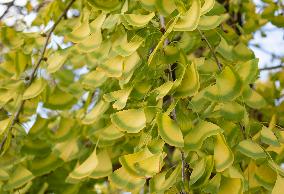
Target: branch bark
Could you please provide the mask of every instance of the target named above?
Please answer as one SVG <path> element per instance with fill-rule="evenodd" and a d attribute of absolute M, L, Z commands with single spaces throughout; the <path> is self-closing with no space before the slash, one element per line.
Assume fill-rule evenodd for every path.
<path fill-rule="evenodd" d="M 0 16 L 0 20 L 2 20 L 8 12 L 10 8 L 14 5 L 14 1 L 10 2 L 7 4 L 7 7 L 3 14 Z"/>
<path fill-rule="evenodd" d="M 217 64 L 219 71 L 222 71 L 222 66 L 218 59 L 214 50 L 210 43 L 204 34 L 198 29 L 197 29 L 202 38 L 206 43 L 212 54 Z"/>
<path fill-rule="evenodd" d="M 259 71 L 263 71 L 272 70 L 276 69 L 283 68 L 284 66 L 283 64 L 280 64 L 280 65 L 268 67 L 260 68 Z"/>
<path fill-rule="evenodd" d="M 64 17 L 65 15 L 72 5 L 76 0 L 71 0 L 60 16 L 54 24 L 48 34 L 42 51 L 39 59 L 33 69 L 30 75 L 27 83 L 27 87 L 31 85 L 35 77 L 35 75 L 41 63 L 44 59 L 44 56 L 50 39 L 53 32 L 57 26 Z M 22 100 L 19 105 L 17 109 L 13 115 L 12 116 L 11 121 L 6 130 L 7 130 L 0 145 L 0 155 L 2 155 L 5 153 L 3 152 L 2 151 L 3 147 L 7 139 L 9 133 L 11 133 L 11 131 L 16 123 L 19 119 L 20 113 L 21 112 L 25 102 L 25 100 Z"/>

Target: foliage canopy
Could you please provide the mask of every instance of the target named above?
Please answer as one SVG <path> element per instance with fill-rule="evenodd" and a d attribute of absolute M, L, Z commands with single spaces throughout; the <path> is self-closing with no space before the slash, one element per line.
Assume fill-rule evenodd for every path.
<path fill-rule="evenodd" d="M 36 33 L 0 22 L 1 56 L 0 79 L 0 193 L 116 193 L 127 191 L 134 193 L 207 193 L 216 194 L 267 193 L 278 194 L 283 193 L 284 171 L 280 166 L 284 159 L 284 130 L 284 104 L 279 101 L 284 84 L 284 71 L 275 72 L 266 83 L 257 81 L 259 73 L 258 60 L 248 45 L 253 33 L 269 22 L 280 28 L 284 26 L 283 3 L 263 0 L 264 9 L 256 13 L 256 6 L 252 0 L 116 0 L 41 0 L 37 9 L 37 15 L 32 25 L 40 28 Z M 22 9 L 31 13 L 36 8 L 29 2 Z M 57 44 L 53 42 L 56 37 L 64 37 L 64 42 Z"/>

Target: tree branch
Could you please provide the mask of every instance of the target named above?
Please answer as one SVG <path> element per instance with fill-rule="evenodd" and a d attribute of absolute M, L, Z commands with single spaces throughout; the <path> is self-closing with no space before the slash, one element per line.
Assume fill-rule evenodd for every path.
<path fill-rule="evenodd" d="M 268 67 L 260 68 L 259 71 L 263 71 L 272 70 L 276 69 L 283 68 L 284 66 L 283 64 L 280 64 L 280 65 Z"/>
<path fill-rule="evenodd" d="M 0 20 L 2 20 L 8 12 L 10 8 L 14 5 L 14 1 L 10 2 L 7 4 L 7 7 L 3 14 L 0 16 Z"/>
<path fill-rule="evenodd" d="M 31 75 L 30 73 L 29 79 L 27 83 L 27 87 L 31 85 L 37 71 L 41 63 L 44 59 L 44 56 L 50 39 L 52 34 L 56 27 L 64 17 L 67 12 L 72 5 L 76 0 L 71 0 L 63 12 L 54 24 L 48 34 L 42 51 L 39 59 L 36 64 L 32 70 Z M 16 123 L 18 121 L 20 113 L 24 105 L 25 101 L 26 100 L 22 100 L 20 103 L 20 104 L 15 113 L 13 114 L 12 119 L 6 130 L 7 130 L 0 145 L 0 152 L 2 152 L 0 155 L 3 155 L 2 149 L 7 139 L 8 135 L 9 134 Z"/>
<path fill-rule="evenodd" d="M 204 34 L 198 29 L 197 29 L 203 40 L 205 40 L 205 41 L 213 56 L 217 64 L 219 71 L 222 71 L 222 66 L 218 59 L 214 50 L 210 43 Z"/>

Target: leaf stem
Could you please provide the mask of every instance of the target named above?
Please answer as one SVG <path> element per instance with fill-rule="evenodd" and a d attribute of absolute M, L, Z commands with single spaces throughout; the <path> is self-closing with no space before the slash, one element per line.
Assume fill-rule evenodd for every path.
<path fill-rule="evenodd" d="M 219 71 L 222 71 L 222 66 L 218 59 L 214 50 L 210 43 L 204 34 L 198 29 L 197 29 L 202 38 L 206 43 L 212 54 L 217 64 Z"/>
<path fill-rule="evenodd" d="M 27 87 L 31 85 L 37 71 L 41 63 L 44 59 L 44 56 L 50 39 L 53 32 L 57 26 L 64 17 L 72 5 L 76 0 L 71 0 L 67 6 L 54 24 L 48 34 L 42 51 L 39 59 L 36 64 L 32 70 L 31 75 L 30 73 L 29 79 L 27 83 Z M 23 107 L 25 102 L 25 100 L 21 100 L 21 101 L 15 113 L 13 114 L 12 119 L 6 130 L 8 132 L 6 132 L 0 145 L 0 152 L 2 152 L 0 155 L 3 155 L 2 149 L 7 139 L 8 135 L 11 131 L 15 124 L 18 120 Z M 2 14 L 1 18 L 3 16 Z"/>

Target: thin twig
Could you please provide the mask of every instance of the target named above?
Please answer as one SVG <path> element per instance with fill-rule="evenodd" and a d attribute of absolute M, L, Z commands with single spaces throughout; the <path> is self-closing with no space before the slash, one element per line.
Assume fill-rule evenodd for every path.
<path fill-rule="evenodd" d="M 0 20 L 2 20 L 8 12 L 10 8 L 14 5 L 14 1 L 10 2 L 7 4 L 7 7 L 3 14 L 0 16 Z"/>
<path fill-rule="evenodd" d="M 39 59 L 36 64 L 32 70 L 31 75 L 30 73 L 29 79 L 27 83 L 27 87 L 31 85 L 37 71 L 41 63 L 44 59 L 44 56 L 50 39 L 52 34 L 56 27 L 64 17 L 67 12 L 72 5 L 76 0 L 71 0 L 63 12 L 54 24 L 50 31 L 49 32 L 46 39 L 45 44 L 41 53 L 41 55 Z M 17 121 L 18 121 L 20 113 L 24 105 L 25 101 L 26 100 L 22 100 L 20 103 L 20 104 L 15 113 L 13 114 L 11 123 L 9 125 L 6 132 L 0 145 L 0 153 L 7 139 L 8 135 L 11 131 Z M 4 154 L 3 152 L 2 154 Z"/>
<path fill-rule="evenodd" d="M 205 41 L 213 56 L 217 64 L 219 71 L 222 71 L 222 67 L 220 62 L 219 61 L 213 48 L 208 40 L 204 34 L 198 29 L 197 29 L 203 40 L 205 40 Z"/>
<path fill-rule="evenodd" d="M 276 69 L 283 68 L 284 66 L 283 64 L 280 64 L 280 65 L 268 67 L 260 68 L 259 71 L 273 70 Z"/>

